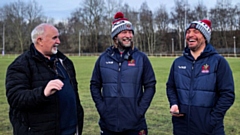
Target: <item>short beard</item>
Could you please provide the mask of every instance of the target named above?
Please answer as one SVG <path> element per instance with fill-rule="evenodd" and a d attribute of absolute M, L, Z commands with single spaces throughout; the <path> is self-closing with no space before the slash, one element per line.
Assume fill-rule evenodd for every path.
<path fill-rule="evenodd" d="M 193 52 L 195 52 L 199 50 L 199 48 L 201 48 L 204 44 L 204 42 L 201 42 L 194 47 L 189 47 L 189 49 Z"/>
<path fill-rule="evenodd" d="M 56 50 L 52 49 L 52 52 L 53 54 L 57 54 L 58 50 Z"/>
<path fill-rule="evenodd" d="M 129 44 L 125 44 L 125 46 L 122 41 L 117 38 L 116 41 L 118 42 L 116 42 L 119 49 L 122 50 L 126 50 L 126 49 L 131 47 L 132 46 L 132 42 L 131 40 Z M 130 40 L 129 38 L 128 40 Z"/>
<path fill-rule="evenodd" d="M 55 45 L 56 49 L 56 51 L 53 47 L 51 51 L 53 54 L 57 54 L 58 50 L 57 46 L 58 48 L 58 44 Z"/>

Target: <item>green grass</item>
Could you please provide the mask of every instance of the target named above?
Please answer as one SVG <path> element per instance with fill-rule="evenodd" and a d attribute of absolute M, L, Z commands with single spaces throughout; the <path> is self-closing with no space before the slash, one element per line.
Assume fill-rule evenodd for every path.
<path fill-rule="evenodd" d="M 166 86 L 165 86 L 168 76 L 170 67 L 174 59 L 175 58 L 168 58 L 150 57 L 155 73 L 157 80 L 156 90 L 157 90 L 151 105 L 146 114 L 147 121 L 149 130 L 149 135 L 168 135 L 172 134 L 172 130 L 171 117 L 169 113 L 169 106 L 165 90 Z M 79 92 L 81 100 L 85 113 L 83 132 L 83 135 L 100 135 L 99 130 L 98 121 L 99 117 L 91 97 L 89 88 L 90 84 L 90 79 L 95 62 L 98 57 L 69 57 L 73 60 L 77 74 L 77 78 L 79 86 Z M 238 115 L 240 111 L 240 94 L 238 91 L 240 88 L 240 84 L 236 81 L 240 79 L 240 69 L 239 67 L 240 59 L 236 58 L 227 58 L 233 71 L 234 78 L 235 82 L 235 89 L 236 97 L 234 105 L 228 111 L 225 117 L 225 127 L 226 135 L 235 135 L 240 134 L 240 118 Z M 7 56 L 3 57 L 0 57 L 0 62 L 1 66 L 0 73 L 0 135 L 12 135 L 12 128 L 8 116 L 8 106 L 5 94 L 5 78 L 6 70 L 7 66 L 11 63 L 16 56 Z"/>

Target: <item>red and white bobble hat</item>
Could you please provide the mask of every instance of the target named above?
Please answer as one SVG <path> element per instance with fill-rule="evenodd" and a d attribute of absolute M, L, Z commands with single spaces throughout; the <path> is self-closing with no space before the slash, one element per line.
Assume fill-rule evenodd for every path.
<path fill-rule="evenodd" d="M 185 34 L 187 30 L 191 28 L 194 28 L 199 30 L 203 35 L 207 41 L 207 43 L 209 43 L 211 38 L 211 21 L 206 19 L 199 21 L 195 21 L 191 22 L 187 28 L 186 27 Z"/>
<path fill-rule="evenodd" d="M 121 12 L 117 12 L 114 17 L 114 21 L 112 22 L 112 26 L 111 37 L 112 39 L 118 34 L 122 31 L 125 30 L 132 30 L 132 31 L 134 35 L 134 29 L 131 22 L 127 20 L 129 19 L 125 18 L 124 19 L 124 14 Z"/>

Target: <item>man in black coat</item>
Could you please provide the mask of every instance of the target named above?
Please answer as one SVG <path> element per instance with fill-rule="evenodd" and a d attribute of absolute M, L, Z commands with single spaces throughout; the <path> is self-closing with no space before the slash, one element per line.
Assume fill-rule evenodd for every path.
<path fill-rule="evenodd" d="M 35 27 L 31 34 L 32 42 L 33 42 L 30 46 L 30 50 L 24 53 L 14 60 L 8 67 L 6 77 L 6 94 L 8 102 L 10 106 L 10 111 L 9 113 L 10 121 L 13 127 L 13 134 L 18 135 L 75 135 L 73 134 L 81 135 L 83 124 L 83 109 L 80 103 L 80 99 L 78 94 L 78 90 L 75 70 L 72 61 L 57 49 L 60 43 L 58 30 L 52 25 L 44 23 Z"/>

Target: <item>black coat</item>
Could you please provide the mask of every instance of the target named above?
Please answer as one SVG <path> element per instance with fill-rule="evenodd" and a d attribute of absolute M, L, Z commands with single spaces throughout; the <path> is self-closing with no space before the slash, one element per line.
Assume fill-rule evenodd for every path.
<path fill-rule="evenodd" d="M 12 123 L 14 135 L 58 135 L 60 130 L 59 104 L 56 94 L 54 94 L 48 97 L 44 97 L 44 89 L 49 81 L 55 79 L 56 74 L 52 67 L 51 63 L 46 61 L 45 58 L 38 53 L 36 51 L 33 44 L 30 47 L 30 51 L 25 52 L 13 61 L 9 66 L 7 70 L 6 79 L 6 93 L 9 105 L 10 105 L 10 113 L 9 111 L 10 122 Z M 80 103 L 77 84 L 75 70 L 72 61 L 60 52 L 58 50 L 57 57 L 62 60 L 71 81 L 76 97 L 78 121 L 78 128 L 79 134 L 81 134 L 83 125 L 83 109 Z"/>

